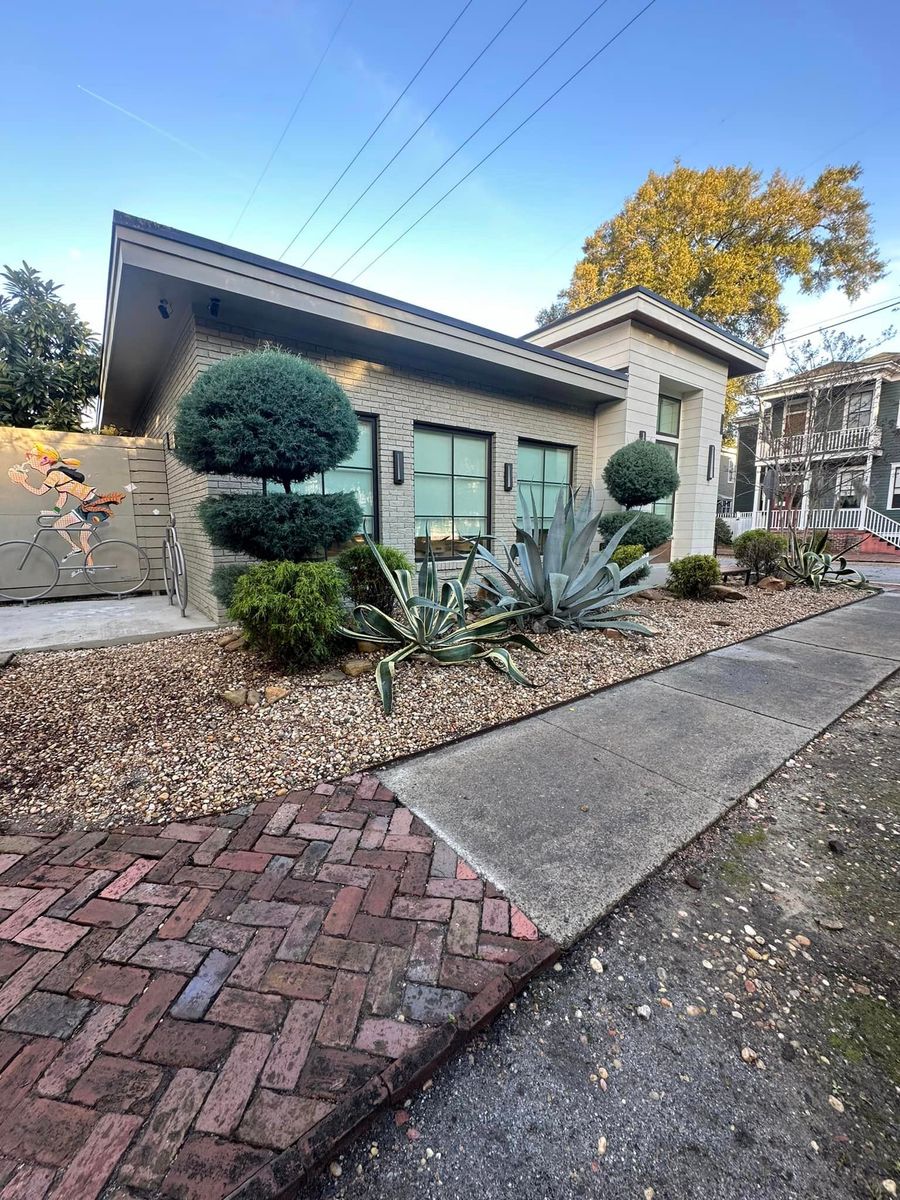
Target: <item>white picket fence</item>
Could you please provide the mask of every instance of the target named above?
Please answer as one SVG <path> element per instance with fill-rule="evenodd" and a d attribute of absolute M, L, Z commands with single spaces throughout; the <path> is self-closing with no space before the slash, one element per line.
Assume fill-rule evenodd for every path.
<path fill-rule="evenodd" d="M 900 549 L 900 522 L 868 508 L 812 509 L 778 509 L 771 511 L 742 512 L 724 518 L 731 529 L 733 537 L 754 528 L 768 528 L 783 532 L 793 526 L 799 530 L 813 529 L 834 531 L 845 530 L 872 533 Z"/>

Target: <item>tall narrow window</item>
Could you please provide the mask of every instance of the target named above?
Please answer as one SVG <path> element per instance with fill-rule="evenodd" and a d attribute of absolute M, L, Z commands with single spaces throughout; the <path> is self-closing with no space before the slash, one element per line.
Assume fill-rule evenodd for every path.
<path fill-rule="evenodd" d="M 892 464 L 891 474 L 889 482 L 888 497 L 888 507 L 894 509 L 900 509 L 900 463 Z"/>
<path fill-rule="evenodd" d="M 656 442 L 671 454 L 677 466 L 679 445 L 681 406 L 681 399 L 660 394 L 658 405 Z M 674 517 L 674 493 L 655 502 L 652 507 L 652 511 L 673 521 Z"/>
<path fill-rule="evenodd" d="M 871 390 L 853 392 L 847 397 L 844 419 L 844 427 L 848 429 L 868 427 L 870 423 L 872 410 L 873 394 Z"/>
<path fill-rule="evenodd" d="M 522 440 L 518 443 L 517 466 L 517 506 L 516 521 L 517 529 L 521 529 L 525 511 L 535 512 L 539 518 L 541 531 L 546 531 L 552 519 L 559 494 L 568 491 L 572 478 L 572 448 Z"/>
<path fill-rule="evenodd" d="M 349 458 L 330 471 L 318 473 L 301 483 L 294 485 L 297 492 L 304 494 L 331 494 L 342 491 L 354 492 L 363 514 L 362 528 L 372 537 L 376 537 L 375 446 L 375 419 L 371 417 L 359 417 L 359 438 L 356 449 Z M 268 492 L 276 492 L 284 490 L 281 485 L 271 481 L 267 485 Z"/>
<path fill-rule="evenodd" d="M 417 559 L 425 553 L 426 533 L 430 535 L 435 556 L 439 558 L 461 557 L 469 553 L 472 540 L 488 533 L 488 438 L 484 435 L 456 432 L 424 426 L 416 426 L 414 436 L 415 546 Z"/>

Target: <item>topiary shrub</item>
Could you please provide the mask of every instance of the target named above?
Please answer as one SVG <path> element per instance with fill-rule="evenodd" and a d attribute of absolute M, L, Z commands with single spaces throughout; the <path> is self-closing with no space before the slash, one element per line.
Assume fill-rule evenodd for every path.
<path fill-rule="evenodd" d="M 698 599 L 703 597 L 713 585 L 720 583 L 721 577 L 717 559 L 711 555 L 698 554 L 686 556 L 670 563 L 667 586 L 674 595 L 684 598 Z"/>
<path fill-rule="evenodd" d="M 250 645 L 270 655 L 280 663 L 298 666 L 313 665 L 328 660 L 336 651 L 339 639 L 337 632 L 342 620 L 343 575 L 333 562 L 313 562 L 299 563 L 284 561 L 255 564 L 249 567 L 235 583 L 228 616 L 240 623 Z"/>
<path fill-rule="evenodd" d="M 733 538 L 731 527 L 723 517 L 717 515 L 715 523 L 715 541 L 717 545 L 731 546 Z"/>
<path fill-rule="evenodd" d="M 733 556 L 739 565 L 753 571 L 757 582 L 761 577 L 774 573 L 788 550 L 787 540 L 781 535 L 765 529 L 753 529 L 745 532 L 734 539 L 732 547 Z"/>
<path fill-rule="evenodd" d="M 646 552 L 645 547 L 640 544 L 626 544 L 617 546 L 610 559 L 621 569 L 643 557 Z M 646 578 L 650 572 L 649 564 L 634 572 L 629 578 L 631 582 L 636 583 Z"/>
<path fill-rule="evenodd" d="M 649 441 L 637 440 L 622 447 L 611 455 L 603 470 L 603 478 L 610 496 L 625 508 L 634 508 L 653 503 L 675 492 L 681 482 L 673 457 L 661 444 Z"/>
<path fill-rule="evenodd" d="M 337 493 L 327 496 L 319 494 L 283 494 L 237 493 L 232 495 L 208 497 L 198 505 L 198 515 L 213 544 L 233 553 L 243 553 L 258 559 L 298 561 L 321 554 L 335 541 L 344 541 L 355 531 L 361 520 L 358 503 L 352 493 Z"/>
<path fill-rule="evenodd" d="M 246 573 L 252 564 L 246 563 L 228 563 L 214 566 L 211 576 L 211 588 L 219 604 L 227 610 L 230 606 L 235 586 L 239 578 Z"/>
<path fill-rule="evenodd" d="M 599 519 L 598 528 L 605 541 L 609 540 L 624 525 L 633 519 L 634 523 L 629 531 L 629 536 L 634 543 L 642 544 L 648 552 L 672 538 L 672 522 L 660 514 L 625 511 L 605 514 Z"/>
<path fill-rule="evenodd" d="M 358 420 L 342 387 L 322 370 L 294 355 L 273 348 L 223 359 L 202 373 L 181 402 L 175 424 L 176 457 L 194 471 L 262 480 L 262 494 L 235 492 L 209 498 L 200 505 L 200 516 L 213 543 L 225 549 L 266 560 L 302 560 L 337 542 L 344 541 L 362 525 L 362 514 L 355 496 L 349 492 L 328 495 L 294 494 L 292 486 L 335 467 L 353 453 L 358 440 Z M 285 494 L 265 494 L 268 481 L 280 484 Z"/>
<path fill-rule="evenodd" d="M 394 593 L 377 558 L 367 543 L 361 543 L 350 546 L 337 556 L 336 563 L 346 576 L 348 595 L 355 606 L 368 604 L 390 615 L 393 610 L 395 599 Z M 413 567 L 403 553 L 393 548 L 374 543 L 386 567 L 392 571 L 404 570 L 412 572 Z"/>

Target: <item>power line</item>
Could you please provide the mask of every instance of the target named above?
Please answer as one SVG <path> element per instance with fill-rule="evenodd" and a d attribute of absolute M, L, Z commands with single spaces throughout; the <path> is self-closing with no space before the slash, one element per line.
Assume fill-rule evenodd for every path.
<path fill-rule="evenodd" d="M 574 38 L 587 23 L 604 7 L 608 0 L 601 0 L 587 15 L 538 65 L 488 116 L 450 155 L 446 157 L 430 175 L 383 221 L 379 227 L 354 250 L 333 272 L 335 276 L 396 217 L 456 155 L 460 153 L 480 132 L 543 68 L 565 45 Z"/>
<path fill-rule="evenodd" d="M 355 282 L 383 257 L 432 212 L 451 194 L 514 136 L 615 42 L 655 4 L 657 0 L 649 0 L 644 6 L 540 104 L 427 209 L 356 275 L 351 282 Z"/>
<path fill-rule="evenodd" d="M 466 0 L 457 15 L 387 111 L 376 125 L 297 231 L 278 258 L 282 260 L 346 175 L 416 81 L 471 5 L 474 0 Z"/>
<path fill-rule="evenodd" d="M 348 0 L 340 18 L 333 30 L 325 47 L 314 69 L 308 79 L 263 168 L 252 188 L 229 234 L 229 238 L 233 237 L 241 221 L 246 213 L 283 142 L 323 64 L 355 1 Z"/>
<path fill-rule="evenodd" d="M 481 50 L 394 154 L 350 205 L 309 254 L 301 265 L 305 266 L 325 243 L 396 160 L 478 63 L 529 1 L 521 0 L 520 4 L 493 35 Z"/>
<path fill-rule="evenodd" d="M 783 344 L 810 337 L 829 330 L 878 313 L 897 306 L 900 302 L 900 296 L 878 306 L 846 317 L 833 323 L 804 331 L 786 338 L 781 338 L 766 345 L 763 349 L 772 349 Z"/>

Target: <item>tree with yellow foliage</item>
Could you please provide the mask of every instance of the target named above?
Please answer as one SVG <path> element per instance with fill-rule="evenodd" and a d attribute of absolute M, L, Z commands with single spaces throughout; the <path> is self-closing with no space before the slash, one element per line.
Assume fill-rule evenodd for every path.
<path fill-rule="evenodd" d="M 677 163 L 667 175 L 652 172 L 615 217 L 604 222 L 583 244 L 584 257 L 576 264 L 569 287 L 559 294 L 558 302 L 538 315 L 541 324 L 639 284 L 757 344 L 770 342 L 788 316 L 780 301 L 783 286 L 794 279 L 805 294 L 818 293 L 835 284 L 853 301 L 885 272 L 873 240 L 869 208 L 859 184 L 860 164 L 826 168 L 812 184 L 777 171 L 766 181 L 753 167 L 725 166 L 694 170 Z"/>

